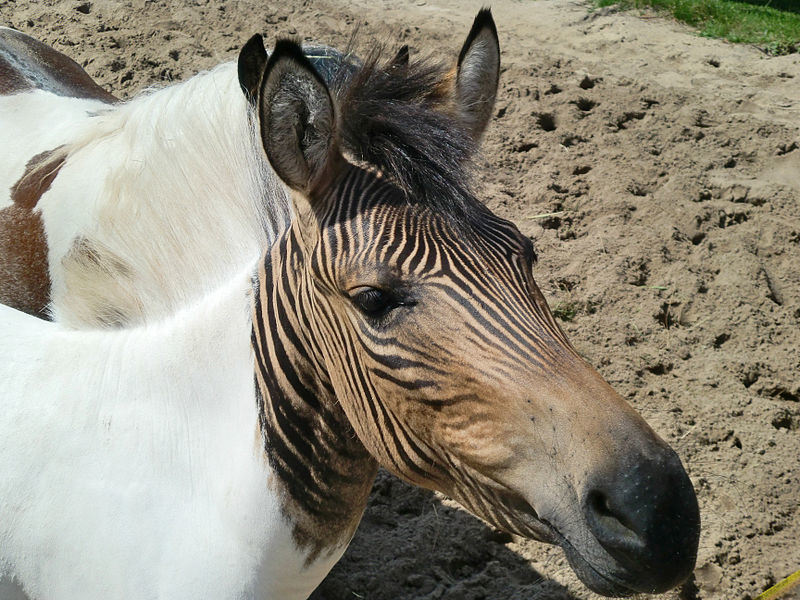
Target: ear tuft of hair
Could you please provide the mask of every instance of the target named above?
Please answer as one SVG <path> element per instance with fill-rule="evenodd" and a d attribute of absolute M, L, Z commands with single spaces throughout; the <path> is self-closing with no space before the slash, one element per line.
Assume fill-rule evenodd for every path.
<path fill-rule="evenodd" d="M 450 69 L 430 58 L 409 59 L 403 48 L 396 56 L 387 55 L 383 46 L 374 46 L 354 72 L 345 73 L 331 82 L 331 88 L 340 111 L 340 145 L 358 161 L 372 165 L 396 184 L 410 202 L 426 205 L 448 218 L 458 221 L 469 221 L 476 212 L 471 183 L 476 145 L 469 131 L 455 114 L 443 109 L 434 94 Z"/>

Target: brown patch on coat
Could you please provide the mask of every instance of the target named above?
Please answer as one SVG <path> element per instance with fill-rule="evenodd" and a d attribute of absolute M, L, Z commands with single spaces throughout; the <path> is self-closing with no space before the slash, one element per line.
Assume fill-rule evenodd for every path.
<path fill-rule="evenodd" d="M 51 282 L 49 275 L 47 256 L 47 244 L 41 216 L 23 206 L 13 205 L 0 210 L 0 302 L 29 314 L 43 318 L 48 318 L 47 307 L 50 297 Z"/>
<path fill-rule="evenodd" d="M 41 215 L 34 210 L 41 196 L 49 189 L 65 161 L 66 156 L 57 149 L 36 155 L 30 159 L 23 175 L 11 188 L 11 198 L 14 204 L 0 210 L 0 302 L 32 315 L 47 318 L 47 306 L 50 300 L 51 283 L 48 264 L 48 248 Z"/>
<path fill-rule="evenodd" d="M 60 147 L 53 150 L 34 155 L 28 162 L 22 177 L 13 185 L 10 191 L 11 200 L 16 205 L 32 211 L 36 206 L 40 198 L 51 186 L 66 159 L 66 155 L 59 152 Z"/>
<path fill-rule="evenodd" d="M 4 56 L 0 55 L 0 95 L 11 95 L 31 88 L 30 83 Z"/>
<path fill-rule="evenodd" d="M 100 86 L 87 74 L 83 68 L 70 58 L 47 45 L 27 35 L 13 29 L 3 28 L 0 31 L 0 95 L 8 95 L 27 90 L 40 89 L 62 96 L 98 100 L 108 103 L 117 103 L 118 99 Z"/>

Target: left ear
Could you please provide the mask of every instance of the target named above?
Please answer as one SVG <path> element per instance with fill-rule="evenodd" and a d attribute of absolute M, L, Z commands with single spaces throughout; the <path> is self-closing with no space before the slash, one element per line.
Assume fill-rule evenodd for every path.
<path fill-rule="evenodd" d="M 475 141 L 480 140 L 491 118 L 498 89 L 500 66 L 500 51 L 497 31 L 490 9 L 481 9 L 477 15 L 459 55 L 453 87 L 450 93 L 460 120 L 470 133 Z"/>
<path fill-rule="evenodd" d="M 238 72 L 238 80 L 243 91 L 249 102 L 254 103 L 259 87 L 260 81 L 265 69 L 268 58 L 261 34 L 254 34 L 243 47 L 239 55 L 237 64 Z"/>
<path fill-rule="evenodd" d="M 268 159 L 277 176 L 289 187 L 301 193 L 314 205 L 314 192 L 317 186 L 326 180 L 337 163 L 337 123 L 335 107 L 327 86 L 304 54 L 299 44 L 289 40 L 279 40 L 270 56 L 261 79 L 257 96 L 257 106 L 262 142 Z"/>

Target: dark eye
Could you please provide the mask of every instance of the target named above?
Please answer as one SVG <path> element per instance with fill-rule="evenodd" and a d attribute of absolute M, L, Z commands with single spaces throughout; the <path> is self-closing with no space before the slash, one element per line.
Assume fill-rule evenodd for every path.
<path fill-rule="evenodd" d="M 391 293 L 377 288 L 369 287 L 360 287 L 351 294 L 351 300 L 358 309 L 367 316 L 375 318 L 382 317 L 401 304 Z"/>

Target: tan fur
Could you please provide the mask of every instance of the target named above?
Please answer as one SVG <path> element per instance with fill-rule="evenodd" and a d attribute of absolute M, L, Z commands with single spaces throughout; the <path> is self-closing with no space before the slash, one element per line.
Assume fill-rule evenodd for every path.
<path fill-rule="evenodd" d="M 131 284 L 132 274 L 129 266 L 111 251 L 97 242 L 84 238 L 78 238 L 74 243 L 68 254 L 62 260 L 66 295 L 72 299 L 70 306 L 72 313 L 81 322 L 99 327 L 122 327 L 132 320 L 137 321 L 144 319 L 144 309 Z M 85 293 L 89 289 L 94 290 L 92 294 Z M 102 288 L 98 287 L 98 282 L 103 282 Z"/>
<path fill-rule="evenodd" d="M 456 81 L 458 73 L 458 68 L 455 64 L 442 78 L 437 85 L 432 91 L 429 97 L 431 101 L 436 104 L 441 103 L 445 105 L 449 111 L 456 113 L 454 93 Z"/>

